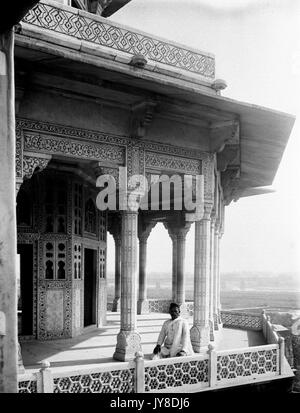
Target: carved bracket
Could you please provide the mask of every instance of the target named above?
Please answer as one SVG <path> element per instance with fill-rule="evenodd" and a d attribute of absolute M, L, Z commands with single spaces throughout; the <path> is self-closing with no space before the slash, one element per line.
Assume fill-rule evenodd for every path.
<path fill-rule="evenodd" d="M 211 144 L 211 150 L 217 153 L 217 169 L 223 173 L 229 166 L 240 166 L 240 123 L 236 118 L 235 120 L 218 123 L 211 124 L 210 130 Z"/>
<path fill-rule="evenodd" d="M 43 155 L 39 156 L 35 154 L 33 155 L 24 154 L 23 161 L 23 178 L 30 179 L 35 172 L 40 172 L 47 167 L 48 164 L 52 157 L 51 155 Z"/>
<path fill-rule="evenodd" d="M 239 165 L 240 163 L 240 145 L 238 144 L 226 144 L 222 152 L 221 153 L 217 153 L 217 169 L 222 172 L 226 170 L 229 165 Z"/>
<path fill-rule="evenodd" d="M 155 111 L 157 108 L 158 102 L 153 100 L 146 100 L 139 103 L 133 106 L 131 110 L 130 125 L 130 136 L 134 138 L 142 138 L 145 136 L 147 127 L 150 125 L 153 119 Z"/>
<path fill-rule="evenodd" d="M 236 119 L 227 121 L 219 122 L 212 122 L 209 129 L 210 135 L 210 146 L 211 152 L 221 152 L 227 144 L 239 144 L 240 138 L 240 124 L 239 120 Z"/>
<path fill-rule="evenodd" d="M 235 198 L 236 190 L 237 192 L 239 186 L 240 172 L 240 167 L 238 166 L 230 166 L 227 170 L 221 173 L 221 181 L 223 190 L 225 205 L 229 205 L 229 203 Z"/>

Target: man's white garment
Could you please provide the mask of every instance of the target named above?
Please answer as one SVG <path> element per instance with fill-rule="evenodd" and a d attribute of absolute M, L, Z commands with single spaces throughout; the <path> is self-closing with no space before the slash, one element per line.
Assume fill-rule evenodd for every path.
<path fill-rule="evenodd" d="M 180 351 L 184 351 L 188 355 L 192 355 L 194 354 L 191 343 L 190 338 L 188 322 L 184 318 L 179 317 L 174 320 L 170 319 L 164 322 L 160 333 L 158 339 L 157 344 L 161 346 L 161 357 L 175 357 Z"/>

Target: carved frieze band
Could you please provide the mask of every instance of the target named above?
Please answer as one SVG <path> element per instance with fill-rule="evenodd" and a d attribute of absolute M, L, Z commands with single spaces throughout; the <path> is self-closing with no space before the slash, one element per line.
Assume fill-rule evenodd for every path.
<path fill-rule="evenodd" d="M 171 44 L 144 34 L 132 31 L 114 24 L 91 14 L 90 18 L 86 13 L 83 17 L 76 9 L 63 9 L 53 4 L 45 4 L 41 1 L 24 17 L 23 22 L 85 41 L 117 50 L 127 53 L 131 55 L 142 54 L 145 58 L 174 67 L 196 73 L 206 78 L 213 79 L 215 75 L 215 61 L 213 57 L 199 52 L 192 51 L 178 45 Z"/>
<path fill-rule="evenodd" d="M 145 156 L 145 160 L 146 168 L 152 168 L 162 170 L 171 170 L 180 172 L 184 172 L 193 174 L 200 174 L 201 170 L 201 161 L 187 158 L 177 157 L 173 155 L 171 156 L 169 155 L 146 151 Z"/>
<path fill-rule="evenodd" d="M 58 137 L 58 136 L 72 138 L 77 140 L 81 140 L 91 142 L 110 143 L 114 145 L 126 146 L 129 141 L 129 138 L 122 136 L 116 135 L 112 135 L 100 132 L 96 132 L 88 129 L 76 128 L 58 124 L 54 124 L 49 122 L 44 122 L 21 118 L 17 118 L 16 123 L 17 130 L 24 130 L 40 132 Z"/>
<path fill-rule="evenodd" d="M 200 150 L 186 148 L 144 140 L 142 141 L 132 138 L 108 134 L 44 122 L 17 118 L 17 126 L 16 169 L 18 178 L 24 176 L 22 160 L 24 150 L 39 154 L 62 154 L 68 156 L 101 161 L 110 161 L 116 167 L 101 167 L 102 173 L 111 173 L 118 183 L 118 165 L 127 165 L 129 177 L 134 174 L 144 174 L 146 170 L 164 170 L 196 175 L 202 173 L 205 177 L 204 189 L 206 199 L 213 199 L 214 155 Z"/>
<path fill-rule="evenodd" d="M 143 140 L 145 150 L 151 152 L 155 152 L 182 157 L 193 159 L 197 160 L 205 158 L 207 156 L 207 152 L 201 151 L 201 150 L 182 147 L 155 142 Z"/>
<path fill-rule="evenodd" d="M 54 154 L 59 154 L 88 159 L 108 161 L 107 160 L 120 164 L 124 164 L 124 148 L 107 144 L 98 144 L 78 142 L 70 139 L 65 140 L 51 136 L 42 136 L 28 133 L 24 133 L 24 150 Z"/>
<path fill-rule="evenodd" d="M 23 178 L 23 164 L 22 166 L 23 158 L 23 131 L 19 124 L 17 122 L 16 133 L 16 178 Z"/>

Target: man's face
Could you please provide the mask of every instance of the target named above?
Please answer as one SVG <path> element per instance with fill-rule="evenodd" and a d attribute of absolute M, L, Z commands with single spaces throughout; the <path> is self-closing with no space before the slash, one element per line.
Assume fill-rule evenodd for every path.
<path fill-rule="evenodd" d="M 169 312 L 171 316 L 171 317 L 173 320 L 179 317 L 180 313 L 180 309 L 177 307 L 172 307 Z"/>

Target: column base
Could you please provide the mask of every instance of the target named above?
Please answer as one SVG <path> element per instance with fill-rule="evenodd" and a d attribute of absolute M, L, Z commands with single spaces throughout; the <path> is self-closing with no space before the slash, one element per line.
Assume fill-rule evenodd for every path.
<path fill-rule="evenodd" d="M 120 298 L 115 298 L 113 302 L 112 308 L 112 312 L 116 312 L 120 311 Z"/>
<path fill-rule="evenodd" d="M 136 332 L 132 331 L 121 331 L 117 337 L 117 343 L 114 355 L 113 356 L 114 359 L 120 361 L 129 361 L 134 359 L 136 352 L 142 352 L 141 343 L 141 339 L 140 335 Z"/>
<path fill-rule="evenodd" d="M 190 334 L 192 346 L 195 353 L 199 353 L 207 350 L 208 345 L 210 341 L 210 327 L 209 325 L 201 327 L 202 326 L 193 326 L 190 331 Z"/>
<path fill-rule="evenodd" d="M 139 315 L 144 314 L 148 314 L 149 312 L 149 303 L 147 299 L 143 300 L 138 300 L 137 305 L 137 314 Z"/>

